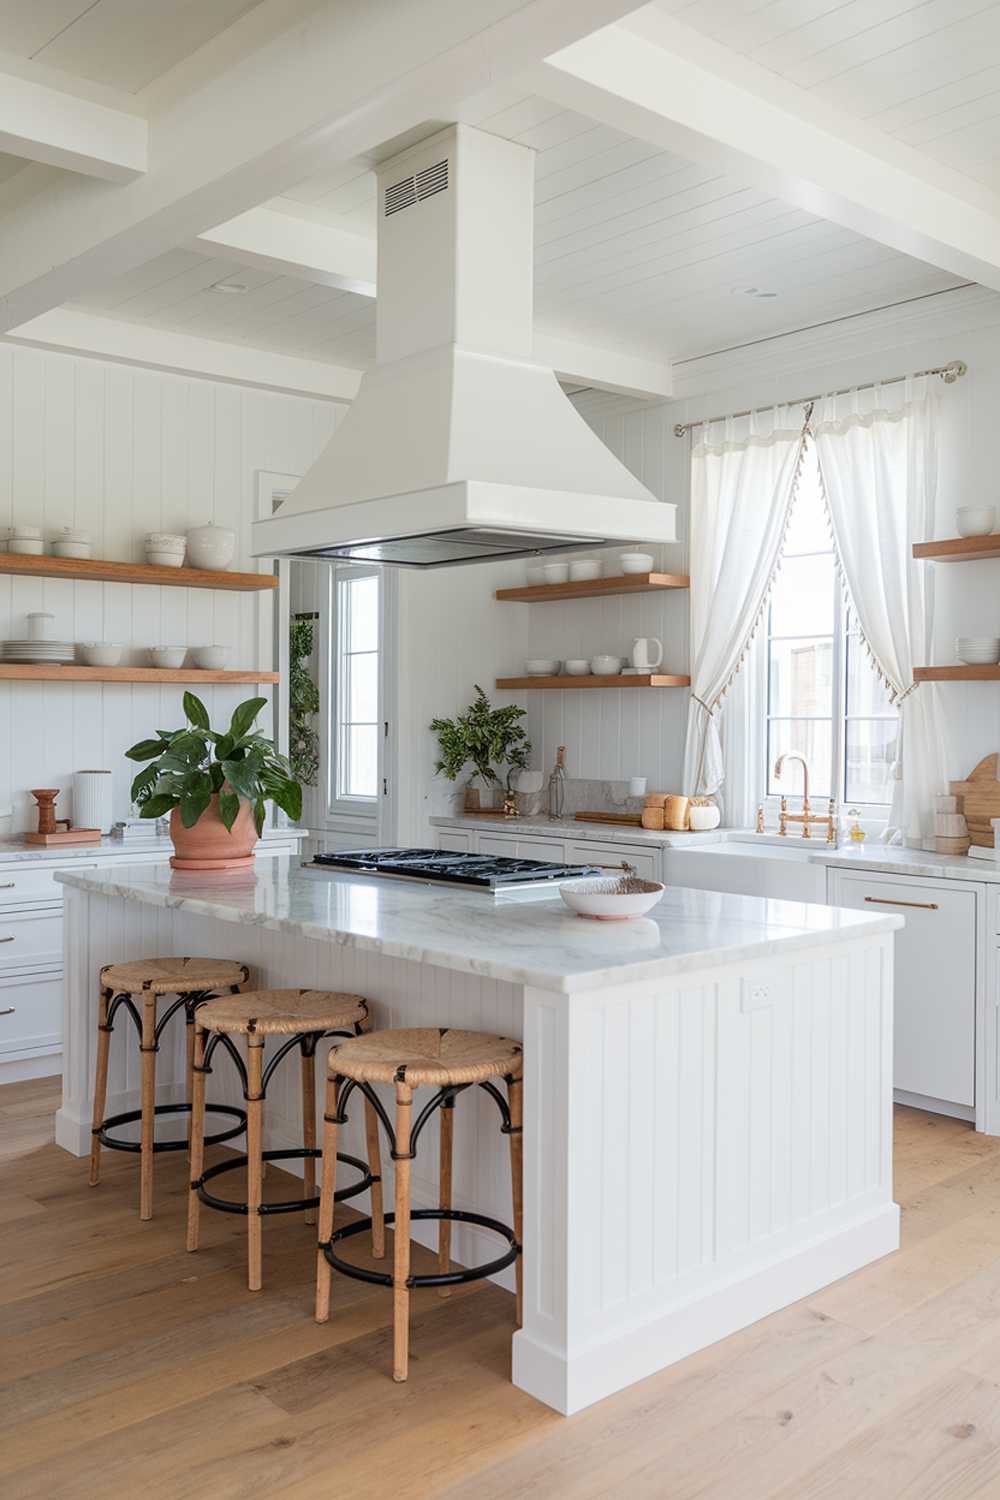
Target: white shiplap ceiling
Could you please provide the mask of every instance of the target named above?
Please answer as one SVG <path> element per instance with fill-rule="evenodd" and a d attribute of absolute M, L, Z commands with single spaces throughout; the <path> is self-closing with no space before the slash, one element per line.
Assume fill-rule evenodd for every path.
<path fill-rule="evenodd" d="M 136 94 L 257 6 L 260 0 L 0 0 L 0 51 L 8 56 L 45 65 L 69 76 Z"/>
<path fill-rule="evenodd" d="M 657 8 L 857 119 L 862 119 L 951 168 L 995 188 L 1000 186 L 1000 4 L 995 0 L 796 0 L 654 0 Z"/>

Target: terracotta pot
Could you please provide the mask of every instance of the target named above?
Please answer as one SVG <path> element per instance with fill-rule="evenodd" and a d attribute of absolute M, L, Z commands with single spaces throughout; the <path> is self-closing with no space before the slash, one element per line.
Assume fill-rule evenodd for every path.
<path fill-rule="evenodd" d="M 210 803 L 193 827 L 185 829 L 178 807 L 172 810 L 170 820 L 170 834 L 176 852 L 169 860 L 174 868 L 182 870 L 219 870 L 252 867 L 257 836 L 252 804 L 242 798 L 239 812 L 230 831 L 226 829 L 218 810 L 218 796 L 214 794 Z"/>

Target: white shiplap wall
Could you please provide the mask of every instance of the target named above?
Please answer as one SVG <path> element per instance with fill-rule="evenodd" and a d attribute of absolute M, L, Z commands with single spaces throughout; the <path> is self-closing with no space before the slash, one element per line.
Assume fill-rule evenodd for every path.
<path fill-rule="evenodd" d="M 255 516 L 257 470 L 304 473 L 332 429 L 338 409 L 330 403 L 0 344 L 0 528 L 14 522 L 43 525 L 46 535 L 66 524 L 90 529 L 96 556 L 142 562 L 144 533 L 152 529 L 181 530 L 210 520 L 238 531 L 240 545 L 233 568 L 251 570 L 250 525 Z M 155 728 L 180 722 L 182 688 L 146 685 L 4 683 L 0 685 L 0 811 L 13 804 L 15 828 L 29 827 L 32 786 L 69 787 L 76 768 L 109 768 L 115 773 L 115 816 L 126 816 L 131 768 L 122 751 Z M 56 639 L 122 641 L 132 663 L 144 663 L 144 649 L 155 644 L 224 644 L 233 648 L 232 666 L 257 666 L 257 600 L 253 594 L 0 577 L 0 639 L 24 637 L 26 612 L 43 609 L 56 615 Z M 258 689 L 239 685 L 205 690 L 210 713 L 221 718 Z M 61 815 L 72 816 L 66 794 L 60 800 Z"/>

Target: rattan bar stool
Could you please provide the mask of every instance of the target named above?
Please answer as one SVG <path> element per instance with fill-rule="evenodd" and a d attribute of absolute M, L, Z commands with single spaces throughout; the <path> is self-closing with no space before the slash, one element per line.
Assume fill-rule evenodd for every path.
<path fill-rule="evenodd" d="M 253 1292 L 262 1286 L 261 1219 L 266 1215 L 304 1210 L 307 1222 L 314 1222 L 319 1199 L 315 1189 L 315 1161 L 321 1154 L 316 1145 L 315 1052 L 321 1038 L 361 1036 L 369 1014 L 366 1001 L 358 995 L 312 990 L 274 989 L 214 1000 L 199 1008 L 196 1019 L 187 1250 L 198 1249 L 201 1204 L 219 1210 L 248 1216 L 248 1286 Z M 229 1053 L 242 1078 L 247 1109 L 247 1153 L 204 1170 L 205 1082 L 215 1051 L 220 1045 Z M 300 1051 L 303 1116 L 303 1149 L 263 1150 L 263 1104 L 271 1078 L 284 1059 L 296 1048 Z M 262 1202 L 263 1163 L 301 1158 L 304 1163 L 303 1195 L 289 1201 Z M 343 1153 L 338 1159 L 361 1172 L 360 1180 L 335 1193 L 339 1200 L 352 1198 L 378 1183 L 377 1123 L 369 1106 L 368 1139 L 375 1152 L 368 1163 Z M 216 1196 L 205 1185 L 224 1174 L 245 1167 L 247 1171 L 247 1201 L 236 1202 Z M 284 1038 L 265 1066 L 264 1053 L 267 1037 Z M 232 1038 L 242 1035 L 247 1040 L 247 1063 Z"/>
<path fill-rule="evenodd" d="M 187 1028 L 187 1083 L 190 1102 L 194 1049 L 194 1019 L 197 1009 L 209 999 L 228 992 L 237 994 L 249 980 L 249 967 L 236 961 L 189 957 L 162 957 L 105 965 L 100 972 L 100 992 L 90 1171 L 90 1185 L 99 1183 L 101 1147 L 140 1154 L 140 1220 L 152 1218 L 153 1198 L 153 1159 L 157 1152 L 188 1149 L 188 1139 L 155 1140 L 155 1117 L 191 1111 L 191 1102 L 156 1105 L 156 1056 L 165 1027 L 176 1013 L 183 1009 Z M 111 1034 L 120 1008 L 130 1016 L 138 1033 L 141 1058 L 141 1109 L 105 1117 Z M 210 1104 L 210 1111 L 233 1118 L 236 1123 L 210 1136 L 212 1143 L 223 1142 L 242 1134 L 246 1124 L 246 1111 L 234 1107 Z M 139 1143 L 113 1136 L 112 1130 L 140 1121 Z M 168 994 L 176 997 L 158 1019 L 158 1000 Z"/>
<path fill-rule="evenodd" d="M 521 1321 L 522 1289 L 522 1045 L 496 1035 L 443 1028 L 379 1030 L 331 1048 L 328 1060 L 317 1270 L 316 1321 L 329 1320 L 331 1268 L 351 1277 L 394 1288 L 394 1380 L 407 1380 L 409 1347 L 409 1298 L 412 1287 L 444 1287 L 488 1277 L 516 1263 L 516 1320 Z M 490 1095 L 501 1113 L 501 1131 L 510 1136 L 514 1228 L 481 1214 L 452 1208 L 452 1161 L 454 1106 L 457 1096 L 476 1084 Z M 372 1191 L 372 1215 L 334 1230 L 334 1186 L 338 1126 L 346 1122 L 345 1104 L 357 1088 L 386 1131 L 395 1165 L 395 1213 L 383 1214 L 381 1183 Z M 411 1167 L 420 1135 L 431 1116 L 440 1109 L 439 1209 L 411 1210 Z M 495 1260 L 472 1268 L 450 1269 L 451 1223 L 469 1223 L 498 1234 L 508 1246 Z M 341 1258 L 333 1247 L 371 1227 L 374 1247 L 384 1245 L 384 1224 L 395 1225 L 393 1274 L 363 1268 Z M 432 1274 L 410 1274 L 410 1220 L 439 1220 L 438 1271 Z M 372 1085 L 394 1083 L 396 1100 L 395 1128 Z M 412 1121 L 413 1090 L 424 1085 L 438 1089 Z M 507 1099 L 496 1085 L 497 1078 L 507 1082 Z"/>

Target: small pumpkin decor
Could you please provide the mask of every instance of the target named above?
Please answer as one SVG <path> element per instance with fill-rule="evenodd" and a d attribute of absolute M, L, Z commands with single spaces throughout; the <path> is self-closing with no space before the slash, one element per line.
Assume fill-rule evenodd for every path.
<path fill-rule="evenodd" d="M 689 826 L 691 831 L 709 831 L 719 827 L 721 820 L 721 811 L 716 802 L 710 797 L 695 797 L 690 800 L 688 811 Z"/>
<path fill-rule="evenodd" d="M 147 763 L 133 780 L 131 794 L 143 818 L 156 819 L 170 812 L 170 832 L 175 851 L 169 863 L 180 870 L 218 870 L 252 866 L 256 842 L 263 829 L 268 800 L 280 807 L 294 822 L 301 816 L 302 792 L 286 757 L 278 752 L 272 740 L 252 728 L 267 699 L 258 696 L 237 706 L 225 732 L 212 730 L 207 709 L 197 696 L 185 691 L 183 701 L 187 722 L 181 729 L 156 731 L 156 738 L 140 741 L 125 753 L 130 760 Z"/>

